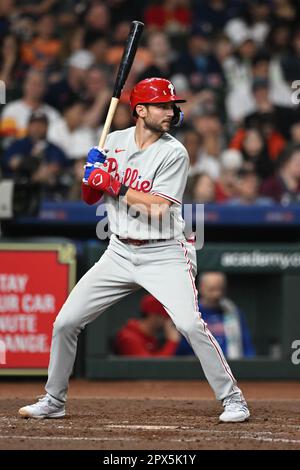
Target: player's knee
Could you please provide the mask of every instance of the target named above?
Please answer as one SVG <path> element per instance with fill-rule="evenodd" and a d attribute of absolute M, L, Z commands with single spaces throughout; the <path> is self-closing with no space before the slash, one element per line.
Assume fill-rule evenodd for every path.
<path fill-rule="evenodd" d="M 57 317 L 54 323 L 53 335 L 54 334 L 59 335 L 63 335 L 71 333 L 76 331 L 78 327 L 77 323 L 76 325 L 73 319 L 70 319 L 61 317 Z"/>
<path fill-rule="evenodd" d="M 176 323 L 176 327 L 180 333 L 184 335 L 184 336 L 188 336 L 195 331 L 195 330 L 199 325 L 199 321 L 197 318 L 193 317 L 189 318 L 185 318 Z"/>

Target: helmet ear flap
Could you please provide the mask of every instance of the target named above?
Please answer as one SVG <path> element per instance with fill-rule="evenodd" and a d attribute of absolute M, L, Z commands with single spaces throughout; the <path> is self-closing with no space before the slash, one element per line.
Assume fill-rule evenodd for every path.
<path fill-rule="evenodd" d="M 180 107 L 175 104 L 173 106 L 174 115 L 172 119 L 172 125 L 175 127 L 179 127 L 182 125 L 184 118 L 184 114 Z"/>

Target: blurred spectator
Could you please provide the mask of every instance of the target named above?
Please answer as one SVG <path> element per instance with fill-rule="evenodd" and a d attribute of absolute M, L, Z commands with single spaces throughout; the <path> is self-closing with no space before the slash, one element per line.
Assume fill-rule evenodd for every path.
<path fill-rule="evenodd" d="M 132 113 L 130 107 L 127 105 L 129 104 L 119 103 L 114 116 L 111 127 L 111 131 L 120 130 L 133 126 L 134 124 Z"/>
<path fill-rule="evenodd" d="M 233 18 L 226 23 L 225 31 L 234 44 L 238 43 L 244 35 L 253 41 L 259 46 L 263 44 L 268 34 L 270 26 L 269 26 L 270 4 L 269 0 L 252 0 L 245 3 L 245 9 L 240 16 Z"/>
<path fill-rule="evenodd" d="M 216 202 L 221 203 L 233 198 L 236 196 L 236 184 L 237 174 L 238 170 L 242 167 L 243 163 L 243 158 L 241 152 L 233 149 L 227 149 L 221 153 L 220 158 L 221 169 L 220 172 L 220 177 L 215 184 Z"/>
<path fill-rule="evenodd" d="M 275 160 L 283 149 L 285 145 L 285 139 L 278 129 L 282 127 L 281 122 L 281 112 L 279 112 L 279 108 L 273 105 L 270 99 L 269 81 L 265 78 L 256 77 L 253 81 L 252 87 L 254 102 L 254 111 L 246 116 L 244 120 L 244 126 L 237 130 L 231 141 L 230 146 L 232 148 L 241 149 L 245 140 L 247 132 L 252 132 L 251 129 L 256 129 L 265 143 L 265 154 L 268 154 L 268 159 Z M 268 168 L 265 168 L 266 172 L 263 171 L 258 173 L 263 177 L 268 176 Z M 265 162 L 266 167 L 269 165 L 271 171 L 271 167 L 269 163 Z"/>
<path fill-rule="evenodd" d="M 83 27 L 78 25 L 73 28 L 69 30 L 67 30 L 63 36 L 60 54 L 60 63 L 64 65 L 69 57 L 76 51 L 81 50 L 87 48 L 85 40 L 85 31 Z"/>
<path fill-rule="evenodd" d="M 271 198 L 267 197 L 259 196 L 259 179 L 257 175 L 254 170 L 250 168 L 244 167 L 237 171 L 236 186 L 236 197 L 231 199 L 227 200 L 227 204 L 232 205 L 242 205 L 246 206 L 253 205 L 260 205 L 258 206 L 270 205 L 272 202 Z"/>
<path fill-rule="evenodd" d="M 9 34 L 11 26 L 11 21 L 16 13 L 17 9 L 15 4 L 15 0 L 1 0 L 0 5 L 0 38 L 8 34 Z"/>
<path fill-rule="evenodd" d="M 199 135 L 195 130 L 191 128 L 186 130 L 181 137 L 183 145 L 184 145 L 188 153 L 190 162 L 189 169 L 188 177 L 183 199 L 187 202 L 190 202 L 194 199 L 192 194 L 195 177 L 199 172 L 198 165 L 198 160 L 200 155 L 201 143 L 201 139 Z"/>
<path fill-rule="evenodd" d="M 23 43 L 21 50 L 21 56 L 22 60 L 28 67 L 32 67 L 50 73 L 54 68 L 55 63 L 57 62 L 61 46 L 61 40 L 57 38 L 55 29 L 56 27 L 55 16 L 48 14 L 44 14 L 39 19 L 36 26 L 37 35 L 29 42 Z"/>
<path fill-rule="evenodd" d="M 0 80 L 4 82 L 6 86 L 6 96 L 7 102 L 17 98 L 19 94 L 19 89 L 20 83 L 24 77 L 25 71 L 20 59 L 20 47 L 18 39 L 13 34 L 9 34 L 0 39 Z"/>
<path fill-rule="evenodd" d="M 277 0 L 274 2 L 273 9 L 273 15 L 275 22 L 280 22 L 284 21 L 287 22 L 291 27 L 296 19 L 296 10 L 295 3 L 297 3 L 292 1 L 294 0 Z"/>
<path fill-rule="evenodd" d="M 228 2 L 225 0 L 198 0 L 194 2 L 193 9 L 193 14 L 192 21 L 194 25 L 200 27 L 204 30 L 211 34 L 215 34 L 221 31 L 224 27 L 228 19 L 232 13 L 232 2 Z"/>
<path fill-rule="evenodd" d="M 208 174 L 200 173 L 193 176 L 191 180 L 191 190 L 192 202 L 204 204 L 205 203 L 211 203 L 215 202 L 215 184 L 212 178 Z"/>
<path fill-rule="evenodd" d="M 244 315 L 239 308 L 232 300 L 226 297 L 227 281 L 225 274 L 218 272 L 207 272 L 200 275 L 198 287 L 200 296 L 199 309 L 205 322 L 207 322 L 209 329 L 220 345 L 226 357 L 230 359 L 238 359 L 244 357 L 251 357 L 255 355 L 249 330 Z"/>
<path fill-rule="evenodd" d="M 114 344 L 114 348 L 117 354 L 129 356 L 148 357 L 160 357 L 173 356 L 176 350 L 180 337 L 180 335 L 162 305 L 152 295 L 145 295 L 142 299 L 140 306 L 140 311 L 143 317 L 139 319 L 130 319 L 124 327 L 120 330 L 116 336 Z M 159 333 L 163 333 L 164 337 L 164 343 L 161 347 L 158 338 Z"/>
<path fill-rule="evenodd" d="M 161 30 L 165 31 L 169 34 L 180 34 L 188 32 L 192 17 L 192 13 L 190 7 L 190 0 L 163 0 L 159 2 L 155 2 L 151 1 L 149 6 L 145 8 L 144 14 L 145 24 L 149 30 Z"/>
<path fill-rule="evenodd" d="M 33 111 L 40 111 L 46 114 L 50 123 L 56 121 L 60 115 L 55 109 L 43 102 L 43 98 L 45 91 L 45 79 L 43 73 L 33 69 L 27 73 L 24 83 L 23 90 L 23 97 L 4 106 L 0 123 L 0 134 L 3 138 L 10 138 L 11 141 L 14 138 L 19 138 L 25 136 L 27 132 L 28 121 L 30 116 Z M 6 141 L 6 146 L 8 143 L 8 139 Z"/>
<path fill-rule="evenodd" d="M 106 48 L 105 63 L 111 67 L 116 73 L 120 63 L 123 54 L 124 48 L 131 25 L 129 21 L 124 21 L 119 23 L 118 23 L 114 29 L 110 43 Z M 125 99 L 129 98 L 130 91 L 138 79 L 145 69 L 151 66 L 155 63 L 156 51 L 154 43 L 153 52 L 149 50 L 149 48 L 140 43 L 136 53 L 128 79 L 125 84 L 125 87 L 122 93 L 121 99 L 124 101 L 124 92 L 125 90 Z M 166 43 L 162 43 L 163 49 L 158 51 L 158 61 L 161 54 L 165 54 L 163 50 Z M 168 51 L 169 53 L 169 44 L 167 44 Z M 149 76 L 156 76 L 155 75 L 150 74 Z"/>
<path fill-rule="evenodd" d="M 207 174 L 215 180 L 219 178 L 220 172 L 220 165 L 219 156 L 225 145 L 224 138 L 223 127 L 218 115 L 215 111 L 203 110 L 193 118 L 193 126 L 200 136 L 202 141 L 201 152 L 199 159 L 198 170 Z"/>
<path fill-rule="evenodd" d="M 269 79 L 270 63 L 271 55 L 270 57 L 270 53 L 263 49 L 258 51 L 252 60 L 252 76 L 253 80 L 258 79 L 262 79 L 267 80 Z"/>
<path fill-rule="evenodd" d="M 48 90 L 46 97 L 46 102 L 55 107 L 56 109 L 61 110 L 67 105 L 81 98 L 83 93 L 87 70 L 91 67 L 94 61 L 94 57 L 88 50 L 75 50 L 67 60 L 67 67 L 66 76 L 59 81 L 51 85 Z"/>
<path fill-rule="evenodd" d="M 288 135 L 288 127 L 298 107 L 291 99 L 291 85 L 293 81 L 299 79 L 300 42 L 299 25 L 294 25 L 292 20 L 284 20 L 284 23 L 277 25 L 281 32 L 280 38 L 281 42 L 273 47 L 272 53 L 272 58 L 270 66 L 270 74 L 271 88 L 270 92 L 272 101 L 277 106 L 283 107 L 281 125 L 287 123 L 284 128 L 280 127 L 281 132 L 286 136 Z"/>
<path fill-rule="evenodd" d="M 193 176 L 195 173 L 199 173 L 198 165 L 200 156 L 201 144 L 201 138 L 199 134 L 193 129 L 189 129 L 184 132 L 183 137 L 183 143 L 188 153 L 190 162 L 189 171 L 189 177 Z"/>
<path fill-rule="evenodd" d="M 175 54 L 171 47 L 169 39 L 165 32 L 152 32 L 148 37 L 147 42 L 147 46 L 152 58 L 150 65 L 143 70 L 138 77 L 138 81 L 151 77 L 159 77 L 163 78 L 170 79 L 171 75 L 175 72 L 174 63 L 175 58 Z"/>
<path fill-rule="evenodd" d="M 295 144 L 300 144 L 300 120 L 298 120 L 292 125 L 290 131 L 291 139 L 291 143 L 297 145 Z"/>
<path fill-rule="evenodd" d="M 39 16 L 52 11 L 53 7 L 60 1 L 58 0 L 22 0 L 19 10 L 21 13 L 35 16 Z"/>
<path fill-rule="evenodd" d="M 179 56 L 174 65 L 175 73 L 179 73 L 183 74 L 188 78 L 191 88 L 195 91 L 199 91 L 204 87 L 221 88 L 224 84 L 224 78 L 222 68 L 211 49 L 211 43 L 210 39 L 205 31 L 198 27 L 192 31 L 188 38 L 187 47 Z"/>
<path fill-rule="evenodd" d="M 189 82 L 186 76 L 182 74 L 176 74 L 171 77 L 172 84 L 173 83 L 176 90 L 177 94 L 187 100 L 187 102 L 181 104 L 181 108 L 184 113 L 184 117 L 183 128 L 188 128 L 192 127 L 192 119 L 197 117 L 197 115 L 201 115 L 207 113 L 216 113 L 218 107 L 217 96 L 214 90 L 210 88 L 204 88 L 200 91 L 194 93 L 192 90 Z"/>
<path fill-rule="evenodd" d="M 278 22 L 274 21 L 266 41 L 269 47 L 270 53 L 274 56 L 281 56 L 285 54 L 289 50 L 291 37 L 291 30 L 290 26 L 287 21 L 282 21 Z"/>
<path fill-rule="evenodd" d="M 92 31 L 96 33 L 100 33 L 108 35 L 108 37 L 111 32 L 111 19 L 109 6 L 105 2 L 99 1 L 93 1 L 88 7 L 85 16 L 84 21 L 85 29 L 88 31 Z"/>
<path fill-rule="evenodd" d="M 224 33 L 220 33 L 219 35 L 215 37 L 214 44 L 214 51 L 216 58 L 222 67 L 222 71 L 226 69 L 226 61 L 232 57 L 234 50 L 233 45 L 229 38 Z"/>
<path fill-rule="evenodd" d="M 54 122 L 49 126 L 48 137 L 49 141 L 61 147 L 68 159 L 78 159 L 83 157 L 86 155 L 90 148 L 94 146 L 96 142 L 96 137 L 92 129 L 83 125 L 85 106 L 83 103 L 77 101 L 64 108 L 63 117 Z"/>
<path fill-rule="evenodd" d="M 254 102 L 251 90 L 252 76 L 251 63 L 257 52 L 256 45 L 250 33 L 242 29 L 234 40 L 234 54 L 223 63 L 224 73 L 228 88 L 225 101 L 227 114 L 228 118 L 235 124 L 239 124 L 245 116 L 254 110 Z"/>
<path fill-rule="evenodd" d="M 86 72 L 85 83 L 85 89 L 83 94 L 86 107 L 83 118 L 84 125 L 94 129 L 99 128 L 105 117 L 106 111 L 107 111 L 112 93 L 106 71 L 101 67 L 97 66 L 93 66 Z"/>
<path fill-rule="evenodd" d="M 3 168 L 5 177 L 13 177 L 16 181 L 28 184 L 34 183 L 41 184 L 47 197 L 54 197 L 59 185 L 59 179 L 63 172 L 66 166 L 66 159 L 62 150 L 58 147 L 46 140 L 47 135 L 48 119 L 46 114 L 41 111 L 34 111 L 29 119 L 28 130 L 28 136 L 22 139 L 16 141 L 5 151 L 3 159 Z"/>
<path fill-rule="evenodd" d="M 69 189 L 66 196 L 66 199 L 72 201 L 78 201 L 82 200 L 82 181 L 84 174 L 84 166 L 86 163 L 86 155 L 84 158 L 80 158 L 74 161 L 72 169 L 69 173 L 72 179 L 72 181 L 69 185 Z"/>
<path fill-rule="evenodd" d="M 86 31 L 84 35 L 84 47 L 93 55 L 95 64 L 110 73 L 112 73 L 112 67 L 109 66 L 107 58 L 108 52 L 110 48 L 110 43 L 109 38 L 105 34 L 93 31 Z"/>
<path fill-rule="evenodd" d="M 210 331 L 218 342 L 225 356 L 229 359 L 239 359 L 247 357 L 253 357 L 255 353 L 250 334 L 244 315 L 237 305 L 231 300 L 226 297 L 227 281 L 224 273 L 216 272 L 205 272 L 200 275 L 198 288 L 200 297 L 199 308 L 202 317 Z M 192 350 L 183 337 L 176 352 L 177 355 L 182 355 L 193 354 Z"/>
<path fill-rule="evenodd" d="M 263 182 L 261 189 L 261 194 L 270 197 L 276 202 L 285 205 L 295 202 L 300 202 L 300 144 L 290 146 L 282 153 L 277 162 L 278 169 L 275 175 Z"/>
<path fill-rule="evenodd" d="M 283 128 L 281 121 L 281 114 L 278 107 L 274 106 L 270 99 L 270 89 L 269 82 L 267 79 L 258 77 L 253 80 L 252 88 L 255 108 L 254 112 L 245 117 L 245 127 L 255 127 L 262 133 L 267 145 L 269 154 L 271 159 L 275 160 L 283 149 L 285 145 L 285 140 L 283 136 L 278 130 Z"/>
<path fill-rule="evenodd" d="M 245 162 L 250 162 L 254 167 L 255 171 L 259 177 L 263 179 L 271 175 L 274 171 L 274 166 L 273 162 L 269 156 L 267 147 L 266 143 L 262 134 L 258 129 L 254 128 L 250 128 L 245 130 L 244 136 L 240 150 L 243 156 Z"/>
<path fill-rule="evenodd" d="M 111 19 L 111 24 L 115 25 L 120 21 L 132 21 L 132 12 L 135 12 L 135 19 L 142 19 L 144 10 L 145 10 L 145 5 L 149 2 L 142 2 L 139 0 L 107 0 L 110 9 Z"/>

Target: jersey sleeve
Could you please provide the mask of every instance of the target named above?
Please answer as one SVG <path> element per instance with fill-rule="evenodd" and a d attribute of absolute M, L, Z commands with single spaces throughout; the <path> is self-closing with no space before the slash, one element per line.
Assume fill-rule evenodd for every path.
<path fill-rule="evenodd" d="M 160 196 L 172 202 L 172 203 L 180 205 L 181 203 L 187 180 L 189 165 L 189 159 L 187 154 L 182 152 L 172 155 L 158 170 L 153 181 L 152 188 L 150 192 L 154 195 Z"/>

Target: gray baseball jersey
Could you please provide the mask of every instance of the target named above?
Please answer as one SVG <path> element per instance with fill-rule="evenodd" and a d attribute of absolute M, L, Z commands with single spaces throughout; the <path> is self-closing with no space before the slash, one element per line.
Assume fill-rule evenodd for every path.
<path fill-rule="evenodd" d="M 107 158 L 104 168 L 126 185 L 136 190 L 160 196 L 173 203 L 160 223 L 155 219 L 142 214 L 138 207 L 130 208 L 120 199 L 115 199 L 104 195 L 111 232 L 125 238 L 146 239 L 183 239 L 184 222 L 181 213 L 182 198 L 188 176 L 189 158 L 186 150 L 182 144 L 169 134 L 165 133 L 155 142 L 144 150 L 140 150 L 136 144 L 134 135 L 135 126 L 127 129 L 111 133 L 106 140 Z"/>

